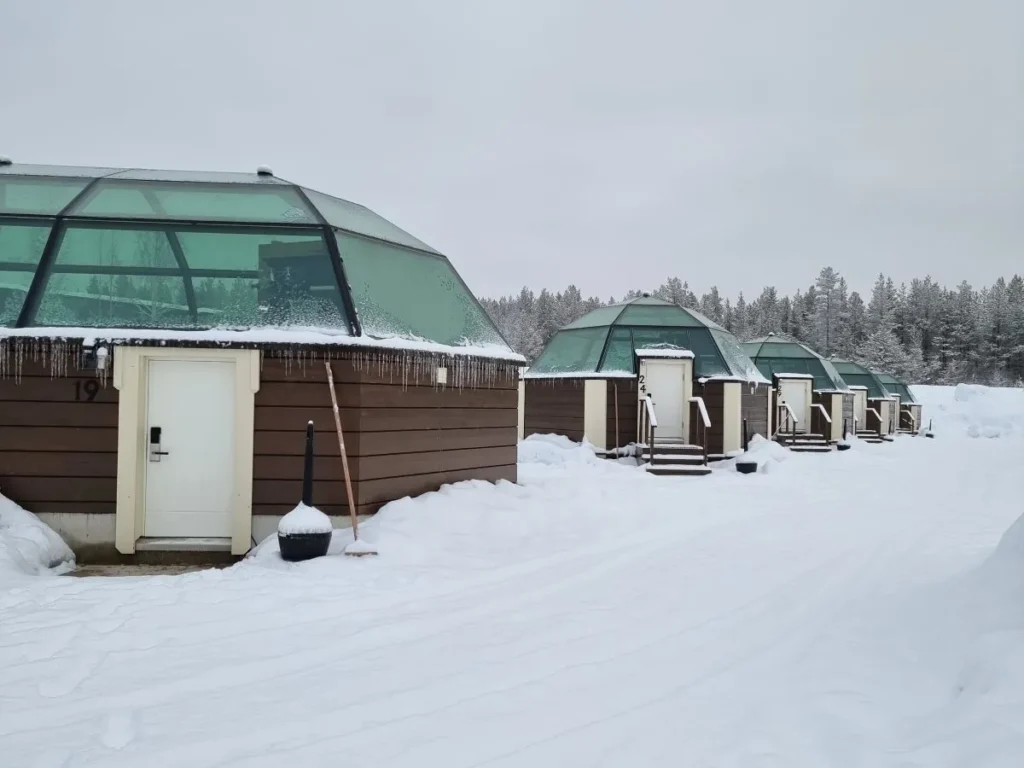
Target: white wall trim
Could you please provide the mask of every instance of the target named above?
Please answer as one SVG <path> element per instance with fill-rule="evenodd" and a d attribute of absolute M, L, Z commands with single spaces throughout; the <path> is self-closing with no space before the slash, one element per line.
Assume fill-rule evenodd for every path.
<path fill-rule="evenodd" d="M 607 430 L 608 404 L 607 400 L 608 384 L 606 380 L 586 380 L 584 384 L 584 438 L 596 448 L 607 449 Z"/>
<path fill-rule="evenodd" d="M 731 452 L 743 450 L 742 439 L 742 384 L 738 382 L 723 382 L 723 453 L 728 456 Z"/>
<path fill-rule="evenodd" d="M 160 360 L 235 363 L 235 499 L 232 517 L 231 552 L 236 555 L 243 555 L 250 549 L 252 533 L 252 505 L 255 395 L 260 385 L 260 351 L 250 350 L 116 346 L 114 353 L 113 385 L 119 390 L 117 482 L 115 546 L 123 554 L 134 554 L 136 541 L 144 534 L 145 510 L 145 438 L 149 361 Z"/>

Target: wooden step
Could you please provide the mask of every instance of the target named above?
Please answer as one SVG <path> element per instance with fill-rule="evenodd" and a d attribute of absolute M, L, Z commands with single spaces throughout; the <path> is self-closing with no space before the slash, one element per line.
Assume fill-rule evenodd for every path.
<path fill-rule="evenodd" d="M 685 464 L 667 464 L 655 465 L 647 464 L 644 469 L 649 473 L 656 476 L 669 477 L 696 476 L 703 476 L 711 474 L 712 470 L 704 465 L 697 466 Z"/>
<path fill-rule="evenodd" d="M 820 453 L 829 453 L 833 451 L 832 447 L 828 445 L 797 444 L 788 446 L 789 450 L 793 452 Z"/>
<path fill-rule="evenodd" d="M 652 457 L 646 457 L 652 465 L 670 465 L 674 464 L 691 465 L 701 465 L 705 464 L 703 454 L 663 454 L 657 453 Z"/>

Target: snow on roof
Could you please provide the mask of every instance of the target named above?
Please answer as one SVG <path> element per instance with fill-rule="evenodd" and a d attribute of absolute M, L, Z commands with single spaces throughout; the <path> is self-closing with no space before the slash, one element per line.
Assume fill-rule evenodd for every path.
<path fill-rule="evenodd" d="M 198 330 L 136 329 L 112 329 L 60 327 L 31 327 L 27 328 L 0 328 L 0 340 L 12 338 L 45 338 L 61 340 L 80 339 L 89 347 L 99 342 L 113 343 L 149 341 L 171 346 L 176 342 L 223 344 L 272 344 L 350 347 L 358 349 L 417 352 L 441 355 L 476 357 L 520 363 L 525 363 L 525 358 L 501 345 L 447 345 L 423 340 L 394 337 L 387 338 L 355 337 L 341 331 L 318 328 L 254 328 L 241 330 L 221 329 Z"/>
<path fill-rule="evenodd" d="M 774 376 L 781 378 L 804 379 L 808 379 L 813 380 L 814 376 L 810 374 L 804 373 L 774 373 Z"/>
<path fill-rule="evenodd" d="M 677 359 L 693 359 L 694 355 L 692 351 L 688 350 L 658 347 L 650 347 L 646 348 L 638 348 L 634 351 L 637 357 Z"/>
<path fill-rule="evenodd" d="M 849 390 L 867 391 L 869 387 L 858 385 L 849 385 Z"/>

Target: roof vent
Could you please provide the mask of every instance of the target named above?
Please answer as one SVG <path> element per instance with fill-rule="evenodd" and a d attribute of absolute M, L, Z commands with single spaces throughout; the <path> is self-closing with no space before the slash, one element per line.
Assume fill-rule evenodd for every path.
<path fill-rule="evenodd" d="M 646 292 L 645 292 L 641 294 L 642 298 L 650 298 L 651 294 Z"/>
<path fill-rule="evenodd" d="M 774 332 L 769 332 L 768 335 L 770 337 L 776 336 Z"/>
<path fill-rule="evenodd" d="M 0 166 L 8 166 L 13 164 L 12 158 L 5 156 L 0 156 Z"/>
<path fill-rule="evenodd" d="M 268 166 L 262 165 L 258 167 L 256 172 L 258 176 L 263 177 L 273 177 L 273 170 Z"/>

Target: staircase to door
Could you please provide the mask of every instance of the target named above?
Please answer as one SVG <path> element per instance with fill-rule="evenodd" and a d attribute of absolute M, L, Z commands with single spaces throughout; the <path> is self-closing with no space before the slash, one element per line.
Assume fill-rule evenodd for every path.
<path fill-rule="evenodd" d="M 702 476 L 710 474 L 712 470 L 708 467 L 704 449 L 700 446 L 690 445 L 681 439 L 667 438 L 663 439 L 656 437 L 652 446 L 644 446 L 642 457 L 646 463 L 645 468 L 648 473 L 660 476 Z"/>

